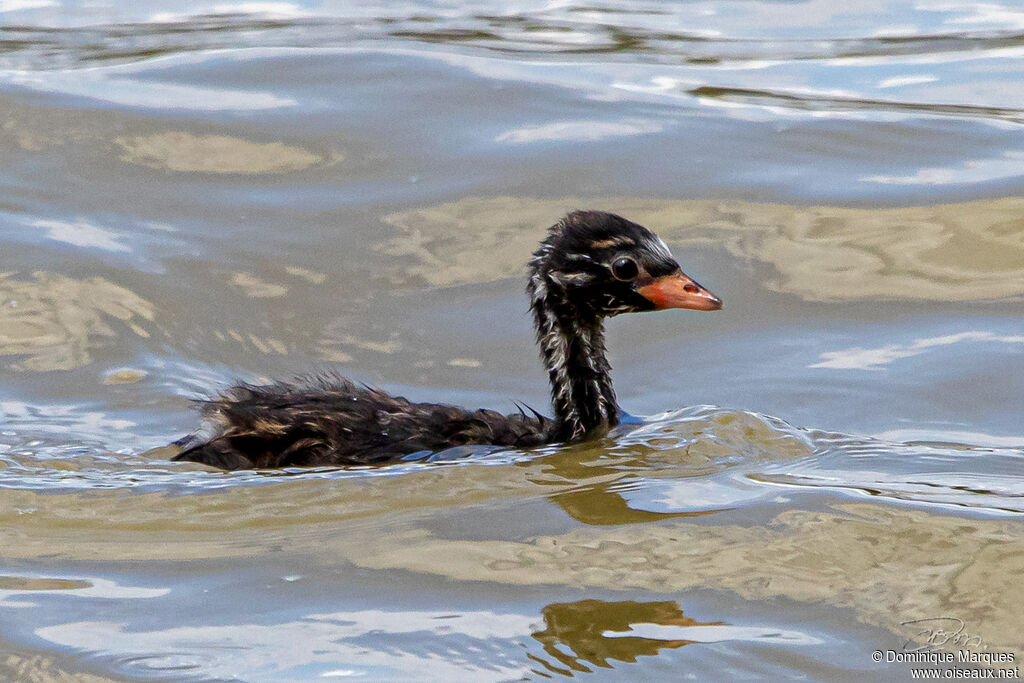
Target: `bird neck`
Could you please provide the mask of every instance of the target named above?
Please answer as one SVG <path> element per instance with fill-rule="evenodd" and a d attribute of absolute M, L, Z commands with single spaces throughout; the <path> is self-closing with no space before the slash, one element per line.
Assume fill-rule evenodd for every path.
<path fill-rule="evenodd" d="M 555 421 L 551 438 L 556 441 L 567 441 L 581 437 L 595 429 L 612 427 L 618 423 L 617 406 L 610 373 L 611 369 L 606 357 L 603 325 L 600 317 L 583 315 L 567 301 L 554 302 L 547 297 L 534 297 L 531 306 L 534 315 L 541 355 L 549 376 Z"/>

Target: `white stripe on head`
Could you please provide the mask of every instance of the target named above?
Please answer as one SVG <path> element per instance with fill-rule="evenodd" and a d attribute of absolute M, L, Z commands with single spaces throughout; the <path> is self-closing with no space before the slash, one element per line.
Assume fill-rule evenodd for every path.
<path fill-rule="evenodd" d="M 656 234 L 650 232 L 650 239 L 645 240 L 645 245 L 650 251 L 656 255 L 672 260 L 675 260 L 669 249 L 663 240 Z"/>

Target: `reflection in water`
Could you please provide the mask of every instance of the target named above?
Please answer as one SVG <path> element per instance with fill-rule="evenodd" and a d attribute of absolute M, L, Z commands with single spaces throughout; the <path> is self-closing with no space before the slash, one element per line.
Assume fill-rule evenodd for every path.
<path fill-rule="evenodd" d="M 62 656 L 27 655 L 20 653 L 9 652 L 0 641 L 0 680 L 21 682 L 26 681 L 43 681 L 85 683 L 110 683 L 111 678 L 104 676 L 97 676 L 79 671 L 69 670 L 62 666 Z"/>
<path fill-rule="evenodd" d="M 582 523 L 592 525 L 618 525 L 651 522 L 682 516 L 694 516 L 713 513 L 717 510 L 706 510 L 675 512 L 661 512 L 637 509 L 622 494 L 624 486 L 628 486 L 630 482 L 626 479 L 619 482 L 595 484 L 552 495 L 550 499 L 572 518 Z"/>
<path fill-rule="evenodd" d="M 915 299 L 938 301 L 960 301 L 1023 296 L 1024 284 L 1024 199 L 1013 198 L 982 202 L 890 209 L 857 209 L 831 206 L 805 207 L 725 201 L 677 201 L 631 198 L 605 198 L 546 200 L 522 198 L 470 198 L 447 204 L 396 213 L 383 218 L 398 234 L 377 246 L 380 251 L 397 258 L 387 273 L 398 286 L 448 286 L 489 281 L 521 275 L 521 268 L 543 228 L 565 211 L 582 206 L 618 212 L 655 230 L 672 244 L 723 248 L 733 255 L 772 266 L 777 275 L 767 286 L 812 301 Z"/>
<path fill-rule="evenodd" d="M 698 622 L 685 616 L 678 603 L 671 601 L 653 602 L 583 600 L 575 602 L 550 604 L 542 609 L 546 629 L 531 634 L 539 642 L 550 659 L 529 656 L 551 672 L 571 676 L 573 672 L 589 673 L 593 671 L 584 662 L 603 668 L 613 668 L 608 660 L 633 663 L 639 656 L 654 656 L 664 649 L 674 649 L 694 642 L 685 640 L 657 639 L 618 634 L 610 635 L 606 632 L 627 632 L 641 624 L 654 624 L 671 626 L 696 626 L 719 625 L 724 622 Z"/>
<path fill-rule="evenodd" d="M 126 235 L 116 233 L 83 220 L 71 222 L 52 220 L 34 220 L 29 225 L 45 230 L 47 239 L 69 244 L 74 246 L 99 249 L 116 252 L 131 252 L 131 247 L 124 243 Z"/>
<path fill-rule="evenodd" d="M 186 672 L 202 678 L 224 678 L 240 668 L 265 680 L 308 680 L 312 676 L 329 677 L 343 674 L 380 680 L 464 680 L 468 674 L 478 681 L 521 679 L 531 672 L 529 661 L 544 668 L 531 670 L 536 675 L 590 673 L 596 668 L 612 669 L 615 662 L 636 663 L 638 659 L 697 642 L 752 641 L 787 646 L 817 643 L 813 637 L 782 629 L 724 625 L 722 621 L 700 622 L 685 615 L 676 601 L 609 601 L 589 599 L 574 602 L 549 604 L 541 609 L 542 626 L 534 614 L 451 608 L 447 611 L 373 609 L 303 614 L 299 619 L 228 625 L 183 625 L 157 629 L 125 622 L 91 620 L 62 622 L 35 630 L 38 638 L 114 661 L 122 674 L 148 676 Z M 541 646 L 542 653 L 525 644 L 527 634 Z M 122 595 L 125 600 L 155 595 Z"/>
<path fill-rule="evenodd" d="M 814 447 L 800 431 L 774 418 L 738 411 L 730 411 L 712 407 L 696 407 L 661 416 L 639 425 L 622 425 L 602 441 L 567 446 L 537 459 L 519 462 L 517 466 L 530 468 L 529 480 L 543 486 L 559 487 L 548 498 L 576 521 L 590 525 L 622 525 L 709 514 L 764 495 L 763 491 L 751 491 L 749 483 L 727 479 L 711 482 L 707 478 L 738 465 L 749 465 L 762 461 L 785 461 L 810 455 Z"/>
<path fill-rule="evenodd" d="M 93 585 L 87 581 L 67 579 L 27 577 L 23 576 L 6 576 L 0 575 L 0 591 L 38 591 L 83 589 Z"/>
<path fill-rule="evenodd" d="M 36 635 L 55 644 L 111 658 L 124 675 L 149 677 L 187 674 L 204 679 L 230 679 L 243 670 L 249 680 L 302 681 L 345 674 L 367 680 L 466 680 L 491 681 L 516 680 L 528 672 L 511 643 L 530 632 L 536 617 L 487 611 L 433 611 L 392 609 L 303 614 L 299 618 L 271 623 L 198 624 L 160 628 L 132 627 L 127 623 L 89 620 L 37 628 Z"/>
<path fill-rule="evenodd" d="M 147 21 L 153 24 L 167 24 L 167 27 L 160 26 L 152 27 L 154 34 L 163 31 L 170 33 L 181 27 L 175 25 L 184 22 L 201 25 L 204 19 L 211 22 L 218 22 L 230 31 L 232 27 L 232 20 L 237 21 L 251 31 L 264 27 L 282 27 L 286 20 L 311 16 L 309 12 L 290 2 L 243 2 L 222 3 L 210 8 L 206 14 L 178 14 L 167 12 L 160 12 L 150 15 Z"/>
<path fill-rule="evenodd" d="M 0 423 L 5 437 L 9 438 L 23 432 L 35 437 L 24 445 L 25 462 L 37 465 L 39 460 L 46 460 L 45 469 L 55 468 L 59 472 L 51 472 L 59 478 L 69 469 L 77 469 L 83 449 L 80 444 L 91 441 L 101 443 L 112 438 L 117 434 L 125 434 L 138 425 L 133 421 L 73 404 L 36 404 L 10 399 L 0 400 Z M 16 459 L 16 451 L 4 443 L 3 452 L 6 458 Z M 75 443 L 67 444 L 68 434 L 75 435 Z M 53 442 L 40 439 L 41 435 L 51 437 Z"/>
<path fill-rule="evenodd" d="M 922 444 L 940 448 L 944 446 L 951 449 L 969 450 L 990 448 L 1019 449 L 1024 448 L 1024 436 L 1006 436 L 994 435 L 982 432 L 953 429 L 948 429 L 944 425 L 925 428 L 912 428 L 894 429 L 874 435 L 879 440 L 890 443 Z"/>
<path fill-rule="evenodd" d="M 861 14 L 883 22 L 888 15 L 878 3 L 865 3 L 861 9 L 838 8 L 826 0 L 807 0 L 794 7 L 766 8 L 756 4 L 741 11 L 710 11 L 700 3 L 664 3 L 657 6 L 562 3 L 548 3 L 482 14 L 474 3 L 416 3 L 412 16 L 409 8 L 384 3 L 361 5 L 358 9 L 346 4 L 332 14 L 331 5 L 318 6 L 315 13 L 290 3 L 246 3 L 154 13 L 148 2 L 132 13 L 130 6 L 120 7 L 119 21 L 113 25 L 96 24 L 95 15 L 69 6 L 59 22 L 69 28 L 33 31 L 28 23 L 8 41 L 6 64 L 58 67 L 131 62 L 164 54 L 232 47 L 314 46 L 319 47 L 349 45 L 361 39 L 463 45 L 502 55 L 537 53 L 551 57 L 610 54 L 627 55 L 633 62 L 680 63 L 699 66 L 766 60 L 819 60 L 993 51 L 1018 46 L 1020 23 L 1013 11 L 991 3 L 932 5 L 926 10 L 941 17 L 937 30 L 926 32 L 897 27 L 878 27 L 876 36 L 831 38 L 821 28 L 852 22 Z M 20 0 L 6 10 L 53 6 L 50 0 Z M 128 37 L 120 22 L 137 21 Z"/>
<path fill-rule="evenodd" d="M 36 603 L 23 599 L 34 594 L 58 591 L 66 595 L 84 598 L 96 598 L 114 600 L 126 600 L 158 598 L 169 593 L 171 589 L 161 588 L 149 588 L 121 585 L 114 581 L 100 578 L 80 579 L 57 578 L 36 576 L 0 575 L 0 609 L 7 608 L 36 607 Z"/>
<path fill-rule="evenodd" d="M 835 436 L 830 447 L 820 449 L 813 457 L 786 463 L 772 463 L 747 474 L 749 480 L 793 487 L 828 488 L 839 491 L 904 501 L 973 509 L 984 513 L 1017 516 L 1024 514 L 1024 477 L 1021 466 L 1024 450 L 1021 439 L 1016 440 L 1016 447 L 980 447 L 928 442 L 902 444 Z M 973 458 L 984 457 L 984 471 L 969 466 Z"/>
<path fill-rule="evenodd" d="M 755 89 L 702 86 L 688 91 L 692 95 L 709 103 L 743 104 L 800 111 L 821 112 L 871 112 L 876 115 L 881 112 L 897 112 L 905 114 L 927 114 L 976 118 L 989 118 L 1024 124 L 1024 110 L 1013 108 L 976 106 L 964 104 L 935 104 L 862 98 L 849 95 L 824 95 L 803 91 L 772 91 Z"/>
<path fill-rule="evenodd" d="M 877 183 L 901 185 L 953 185 L 967 183 L 982 183 L 998 180 L 1018 178 L 1024 175 L 1024 153 L 1009 151 L 996 158 L 968 160 L 952 166 L 922 168 L 910 175 L 881 175 L 865 176 L 863 180 Z M 1024 112 L 1019 116 L 1024 119 Z"/>
<path fill-rule="evenodd" d="M 154 168 L 183 172 L 194 172 L 228 174 L 280 173 L 299 170 L 323 162 L 322 157 L 306 150 L 278 142 L 268 143 L 259 143 L 232 137 L 217 135 L 195 135 L 184 132 L 167 132 L 128 138 L 119 138 L 114 141 L 123 149 L 122 160 Z"/>
<path fill-rule="evenodd" d="M 106 385 L 118 385 L 133 384 L 145 378 L 147 374 L 147 371 L 128 368 L 117 368 L 104 373 L 102 383 Z"/>
<path fill-rule="evenodd" d="M 75 71 L 63 72 L 48 72 L 45 77 L 27 71 L 10 73 L 6 79 L 18 86 L 46 93 L 84 97 L 106 103 L 129 107 L 139 107 L 163 110 L 170 108 L 207 112 L 228 111 L 257 111 L 295 106 L 297 102 L 265 92 L 207 88 L 114 77 L 103 71 L 83 73 Z"/>
<path fill-rule="evenodd" d="M 319 558 L 325 565 L 436 574 L 453 580 L 518 585 L 647 590 L 665 593 L 704 588 L 727 590 L 753 601 L 780 598 L 852 609 L 859 620 L 896 630 L 900 621 L 948 613 L 986 626 L 986 642 L 1015 649 L 1004 636 L 1024 629 L 1016 604 L 1024 597 L 1015 581 L 1024 555 L 1020 525 L 1013 518 L 993 519 L 994 505 L 1018 504 L 1024 493 L 1019 450 L 996 453 L 949 448 L 859 442 L 848 437 L 782 428 L 781 423 L 735 411 L 701 408 L 637 427 L 589 450 L 582 446 L 535 455 L 496 453 L 476 460 L 380 470 L 232 475 L 202 471 L 169 470 L 162 458 L 127 470 L 123 458 L 96 465 L 95 486 L 147 484 L 152 488 L 128 506 L 125 496 L 64 492 L 54 507 L 46 490 L 6 490 L 0 513 L 0 543 L 9 557 L 47 558 L 59 548 L 62 558 L 117 561 L 141 557 L 185 561 L 269 553 Z M 245 671 L 258 670 L 254 652 L 266 653 L 268 678 L 306 662 L 332 670 L 400 664 L 403 675 L 417 676 L 439 647 L 453 669 L 489 676 L 479 662 L 493 664 L 504 647 L 484 642 L 469 618 L 455 622 L 441 613 L 387 615 L 370 610 L 273 624 L 183 625 L 145 631 L 123 621 L 69 623 L 38 632 L 55 643 L 146 661 L 147 672 L 185 665 L 212 677 L 245 659 Z M 615 616 L 595 607 L 603 629 L 572 625 L 572 608 L 554 608 L 544 629 L 528 628 L 531 619 L 486 613 L 479 620 L 493 624 L 488 638 L 515 638 L 514 633 L 538 632 L 556 649 L 568 642 L 579 666 L 639 655 L 668 643 L 718 640 L 723 634 L 703 627 L 652 628 L 680 615 L 659 609 L 626 625 L 607 624 Z M 672 488 L 713 481 L 724 485 L 714 504 L 730 508 L 725 481 L 715 473 L 748 474 L 748 487 L 736 486 L 736 503 L 749 502 L 749 485 L 793 492 L 786 507 L 747 506 L 731 517 L 662 516 L 657 524 L 635 524 L 637 511 L 667 512 L 692 504 Z M 559 501 L 559 494 L 582 486 L 596 489 L 566 508 L 586 524 L 563 533 L 542 530 L 524 539 L 514 524 L 476 525 L 482 505 L 503 518 L 534 499 Z M 888 473 L 888 504 L 828 502 L 819 510 L 798 495 L 822 490 L 819 485 L 795 486 L 785 475 L 815 476 L 825 483 L 870 480 L 873 468 Z M 959 518 L 921 503 L 937 493 L 989 515 Z M 431 531 L 438 519 L 455 520 L 475 533 L 444 538 Z M 390 650 L 369 655 L 360 635 L 385 629 Z M 464 649 L 442 627 L 474 635 Z M 253 650 L 231 651 L 232 639 L 243 639 Z M 547 653 L 549 665 L 566 669 L 568 662 Z M 498 678 L 522 674 L 511 661 Z M 892 506 L 901 497 L 915 501 L 917 508 Z M 64 481 L 55 470 L 45 473 L 57 486 Z M 752 633 L 735 631 L 728 638 L 751 639 Z M 33 482 L 23 474 L 14 473 L 21 487 Z M 786 636 L 775 645 L 808 641 Z M 915 486 L 920 480 L 937 484 L 929 490 Z M 170 651 L 177 653 L 171 660 L 151 656 Z M 215 649 L 216 666 L 203 657 Z M 402 636 L 421 627 L 427 635 Z M 605 642 L 625 635 L 625 645 Z M 602 517 L 601 505 L 618 511 Z M 208 495 L 174 495 L 174 490 Z"/>
<path fill-rule="evenodd" d="M 681 518 L 664 523 L 617 527 L 586 527 L 561 534 L 540 536 L 524 541 L 465 541 L 437 538 L 415 529 L 353 545 L 345 556 L 359 566 L 429 572 L 460 581 L 492 581 L 507 584 L 647 589 L 663 593 L 702 588 L 729 590 L 749 600 L 766 600 L 777 597 L 852 609 L 858 620 L 898 632 L 902 621 L 948 614 L 984 626 L 984 637 L 990 648 L 1024 653 L 1016 637 L 1024 628 L 1024 616 L 1016 607 L 1024 597 L 1024 588 L 1016 578 L 1024 568 L 1024 536 L 1016 519 L 959 518 L 945 512 L 869 502 L 852 504 L 831 504 L 823 510 L 789 508 L 750 525 L 737 523 L 709 525 Z"/>
<path fill-rule="evenodd" d="M 112 677 L 275 680 L 333 677 L 501 680 L 581 672 L 655 679 L 678 660 L 717 673 L 738 656 L 763 678 L 849 678 L 867 667 L 866 648 L 802 648 L 809 640 L 781 630 L 692 624 L 672 600 L 688 590 L 739 606 L 752 623 L 807 623 L 822 640 L 841 642 L 867 622 L 900 634 L 900 621 L 946 615 L 960 617 L 994 649 L 1021 650 L 1024 559 L 1022 441 L 1011 437 L 1016 384 L 1006 379 L 1018 302 L 965 307 L 947 302 L 1024 298 L 1024 203 L 1019 196 L 1022 24 L 1013 2 L 800 2 L 528 2 L 480 13 L 479 2 L 328 3 L 0 0 L 0 215 L 5 276 L 0 276 L 0 550 L 0 680 L 71 679 L 84 666 Z M 487 402 L 518 394 L 519 366 L 503 355 L 516 328 L 511 317 L 492 318 L 520 282 L 439 292 L 429 289 L 515 277 L 546 225 L 579 205 L 615 210 L 661 231 L 676 245 L 707 252 L 734 281 L 748 311 L 687 332 L 719 344 L 729 387 L 707 399 L 780 411 L 835 390 L 838 401 L 800 413 L 808 424 L 907 428 L 887 442 L 800 430 L 742 411 L 705 408 L 664 415 L 586 446 L 492 453 L 388 469 L 227 474 L 167 463 L 167 452 L 139 453 L 193 423 L 181 400 L 241 375 L 286 375 L 323 357 L 352 362 L 368 381 L 420 385 L 481 389 Z M 959 361 L 922 377 L 905 358 L 943 345 Z M 902 423 L 877 405 L 906 405 L 924 421 Z M 692 371 L 663 364 L 652 369 L 664 386 Z M 570 601 L 599 589 L 637 602 Z M 888 368 L 886 383 L 874 373 L 805 368 L 819 361 L 823 367 Z M 927 332 L 906 311 L 944 320 Z M 724 639 L 750 643 L 684 648 L 678 644 Z M 846 303 L 895 298 L 927 302 L 850 306 Z M 812 669 L 843 655 L 832 677 Z M 387 284 L 423 290 L 400 297 Z M 955 423 L 965 401 L 976 410 Z"/>
<path fill-rule="evenodd" d="M 506 142 L 514 144 L 525 144 L 549 141 L 598 141 L 613 137 L 633 136 L 659 132 L 663 129 L 664 124 L 652 120 L 636 119 L 626 119 L 621 121 L 605 122 L 583 120 L 577 121 L 560 121 L 536 126 L 517 128 L 503 132 L 495 138 L 495 142 Z"/>
<path fill-rule="evenodd" d="M 939 347 L 943 347 L 963 342 L 989 342 L 1024 345 L 1024 335 L 998 335 L 991 332 L 979 331 L 972 331 L 937 337 L 917 339 L 908 344 L 896 344 L 872 349 L 854 348 L 822 353 L 820 362 L 807 366 L 813 368 L 874 370 L 890 364 L 899 359 L 913 357 Z"/>
<path fill-rule="evenodd" d="M 246 296 L 253 298 L 274 298 L 283 296 L 288 293 L 288 287 L 282 284 L 269 282 L 252 273 L 244 272 L 236 272 L 231 274 L 229 284 L 242 290 Z"/>
<path fill-rule="evenodd" d="M 190 624 L 201 607 L 185 594 L 179 599 L 189 614 L 184 623 L 155 629 L 151 620 L 134 617 L 125 621 L 76 620 L 74 614 L 89 612 L 89 607 L 70 603 L 63 621 L 36 629 L 34 636 L 55 644 L 109 660 L 120 675 L 149 677 L 188 674 L 202 679 L 229 678 L 240 670 L 259 680 L 310 680 L 314 677 L 352 676 L 374 680 L 517 680 L 528 680 L 530 675 L 591 673 L 597 668 L 610 669 L 692 643 L 743 641 L 786 647 L 819 643 L 814 637 L 776 627 L 730 626 L 719 621 L 701 622 L 686 616 L 676 601 L 608 601 L 593 599 L 549 604 L 541 608 L 542 624 L 528 606 L 526 613 L 450 608 L 446 610 L 399 609 L 358 609 L 294 615 L 296 607 L 287 607 L 284 619 L 271 603 L 260 623 Z M 120 595 L 126 601 L 155 595 Z M 282 577 L 281 581 L 302 582 L 301 577 Z"/>
<path fill-rule="evenodd" d="M 36 371 L 68 370 L 91 362 L 90 352 L 102 339 L 116 336 L 119 332 L 110 319 L 118 321 L 140 337 L 150 336 L 141 323 L 154 320 L 154 306 L 127 289 L 101 278 L 77 279 L 45 272 L 35 272 L 32 280 L 15 279 L 9 274 L 0 273 L 0 355 L 24 356 L 14 367 Z"/>
<path fill-rule="evenodd" d="M 550 495 L 549 499 L 575 520 L 588 525 L 615 525 L 655 521 L 680 514 L 655 512 L 630 507 L 620 492 L 633 478 L 627 475 L 632 470 L 641 470 L 645 467 L 642 457 L 617 456 L 613 458 L 606 457 L 604 447 L 594 445 L 565 448 L 545 457 L 537 463 L 524 462 L 519 465 L 537 471 L 537 464 L 541 465 L 539 471 L 529 477 L 536 483 L 548 486 L 556 486 L 561 490 Z"/>

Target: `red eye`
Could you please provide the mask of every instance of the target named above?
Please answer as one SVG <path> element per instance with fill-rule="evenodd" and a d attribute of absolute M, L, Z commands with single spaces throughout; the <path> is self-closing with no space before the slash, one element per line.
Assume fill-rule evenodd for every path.
<path fill-rule="evenodd" d="M 616 260 L 611 267 L 612 273 L 615 278 L 622 281 L 630 281 L 636 278 L 639 272 L 638 266 L 633 259 L 627 257 L 623 257 Z"/>

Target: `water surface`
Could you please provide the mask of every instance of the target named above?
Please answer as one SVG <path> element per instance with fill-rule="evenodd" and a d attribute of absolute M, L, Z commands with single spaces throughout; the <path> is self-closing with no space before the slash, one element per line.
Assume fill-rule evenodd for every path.
<path fill-rule="evenodd" d="M 806 678 L 814 680 L 907 679 L 910 665 L 872 662 L 871 652 L 913 647 L 914 619 L 959 618 L 977 651 L 1024 653 L 1020 573 L 1024 570 L 1024 325 L 1024 14 L 1011 3 L 911 2 L 516 3 L 242 3 L 10 0 L 0 4 L 0 679 L 103 680 L 534 680 L 580 676 L 600 680 Z M 574 207 L 614 210 L 661 233 L 687 271 L 726 300 L 723 312 L 625 316 L 607 326 L 621 405 L 642 419 L 592 443 L 530 451 L 456 451 L 390 468 L 226 473 L 168 460 L 168 443 L 197 426 L 191 402 L 239 378 L 255 382 L 324 367 L 414 398 L 515 411 L 514 399 L 542 408 L 548 399 L 523 295 L 523 262 L 550 223 Z"/>

